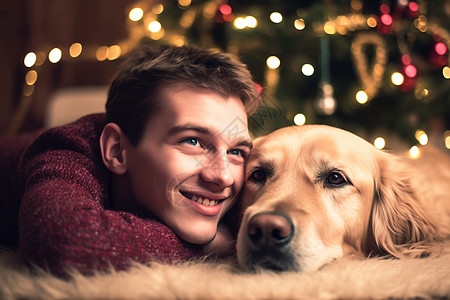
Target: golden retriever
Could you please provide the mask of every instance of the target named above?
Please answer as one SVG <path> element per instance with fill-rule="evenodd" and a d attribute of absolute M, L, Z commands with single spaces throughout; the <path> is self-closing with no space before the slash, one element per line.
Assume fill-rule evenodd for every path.
<path fill-rule="evenodd" d="M 277 271 L 309 271 L 316 270 L 337 258 L 349 255 L 369 256 L 378 255 L 388 255 L 399 258 L 422 257 L 438 252 L 438 244 L 450 236 L 450 158 L 444 153 L 437 150 L 424 148 L 420 159 L 412 159 L 379 150 L 361 138 L 347 131 L 323 125 L 308 125 L 300 127 L 287 127 L 255 140 L 254 145 L 247 162 L 245 173 L 246 179 L 241 202 L 246 208 L 239 230 L 237 242 L 238 263 L 243 269 L 250 270 L 265 268 Z"/>

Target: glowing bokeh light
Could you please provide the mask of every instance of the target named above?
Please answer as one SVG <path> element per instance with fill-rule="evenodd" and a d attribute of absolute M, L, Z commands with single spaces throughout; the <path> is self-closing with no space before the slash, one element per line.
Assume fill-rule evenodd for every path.
<path fill-rule="evenodd" d="M 447 57 L 444 55 L 439 55 L 437 58 L 437 63 L 442 66 L 445 66 L 447 63 Z"/>
<path fill-rule="evenodd" d="M 387 4 L 384 4 L 380 5 L 380 11 L 384 14 L 388 14 L 390 12 L 390 8 Z"/>
<path fill-rule="evenodd" d="M 310 76 L 314 74 L 314 67 L 310 64 L 304 64 L 301 69 L 303 75 L 308 76 Z"/>
<path fill-rule="evenodd" d="M 36 62 L 37 57 L 35 53 L 34 52 L 30 52 L 25 56 L 24 61 L 24 65 L 27 67 L 32 67 Z"/>
<path fill-rule="evenodd" d="M 402 58 L 402 62 L 404 65 L 408 65 L 411 64 L 411 59 L 410 55 L 406 54 L 403 54 L 401 60 Z"/>
<path fill-rule="evenodd" d="M 156 5 L 152 7 L 152 11 L 153 13 L 159 15 L 157 14 L 161 14 L 164 10 L 164 6 L 161 4 L 156 4 Z"/>
<path fill-rule="evenodd" d="M 430 94 L 430 93 L 429 89 L 426 88 L 422 85 L 420 85 L 415 88 L 414 93 L 415 97 L 419 100 L 424 100 L 425 102 Z"/>
<path fill-rule="evenodd" d="M 445 55 L 447 51 L 447 47 L 443 42 L 439 42 L 435 44 L 435 50 L 438 55 Z"/>
<path fill-rule="evenodd" d="M 450 149 L 450 132 L 448 129 L 446 132 L 445 130 L 444 137 L 445 147 L 448 149 Z"/>
<path fill-rule="evenodd" d="M 37 80 L 37 72 L 34 70 L 29 70 L 31 71 L 27 72 L 25 79 L 27 85 L 30 85 L 28 86 L 34 85 Z"/>
<path fill-rule="evenodd" d="M 243 17 L 239 17 L 235 19 L 233 23 L 236 29 L 243 29 L 247 27 L 250 28 L 256 28 L 258 23 L 257 19 L 255 17 L 251 16 L 246 16 L 245 18 Z"/>
<path fill-rule="evenodd" d="M 399 72 L 394 72 L 391 77 L 391 81 L 394 85 L 398 86 L 403 84 L 404 80 L 404 76 Z"/>
<path fill-rule="evenodd" d="M 48 58 L 49 56 L 49 61 L 53 63 L 56 63 L 60 61 L 62 57 L 62 51 L 58 48 L 53 48 L 49 53 Z"/>
<path fill-rule="evenodd" d="M 215 2 L 211 1 L 205 4 L 203 8 L 203 16 L 208 19 L 214 18 L 215 14 L 216 16 L 217 5 Z M 193 12 L 194 14 L 196 13 L 194 12 Z"/>
<path fill-rule="evenodd" d="M 107 58 L 109 60 L 114 60 L 119 58 L 121 54 L 121 47 L 118 45 L 113 45 L 108 49 Z"/>
<path fill-rule="evenodd" d="M 415 66 L 411 65 L 407 65 L 405 68 L 405 75 L 410 78 L 414 78 L 417 74 L 417 70 Z"/>
<path fill-rule="evenodd" d="M 69 51 L 69 55 L 74 58 L 75 58 L 81 55 L 82 51 L 82 47 L 81 43 L 74 43 L 70 46 Z"/>
<path fill-rule="evenodd" d="M 410 2 L 408 6 L 411 11 L 413 12 L 417 12 L 419 8 L 419 6 L 416 2 L 412 1 L 413 2 Z"/>
<path fill-rule="evenodd" d="M 244 29 L 246 27 L 246 23 L 244 18 L 243 17 L 239 17 L 234 20 L 233 25 L 236 27 L 234 28 L 240 29 Z"/>
<path fill-rule="evenodd" d="M 450 67 L 446 66 L 442 69 L 443 78 L 444 77 L 446 79 L 450 79 Z"/>
<path fill-rule="evenodd" d="M 306 122 L 306 116 L 304 114 L 300 113 L 299 113 L 294 116 L 294 121 L 295 125 L 300 126 L 304 125 Z"/>
<path fill-rule="evenodd" d="M 96 59 L 99 61 L 103 61 L 107 59 L 108 53 L 108 47 L 106 46 L 102 46 L 98 48 L 96 52 Z"/>
<path fill-rule="evenodd" d="M 419 140 L 421 135 L 424 134 L 425 134 L 425 132 L 421 130 L 417 130 L 415 133 L 415 137 L 418 141 Z"/>
<path fill-rule="evenodd" d="M 266 62 L 267 66 L 271 69 L 277 69 L 280 65 L 281 63 L 279 58 L 275 56 L 271 56 L 267 58 Z"/>
<path fill-rule="evenodd" d="M 256 27 L 258 23 L 256 18 L 252 16 L 248 16 L 244 18 L 245 23 L 246 27 L 253 28 L 255 28 Z"/>
<path fill-rule="evenodd" d="M 368 99 L 368 96 L 366 92 L 362 91 L 358 91 L 356 94 L 356 99 L 358 103 L 363 104 L 367 103 Z"/>
<path fill-rule="evenodd" d="M 160 31 L 162 27 L 160 22 L 159 22 L 155 20 L 155 21 L 150 22 L 148 26 L 148 30 L 151 32 L 155 33 Z"/>
<path fill-rule="evenodd" d="M 230 5 L 226 4 L 222 4 L 224 5 L 221 5 L 219 11 L 224 15 L 230 15 L 232 13 L 232 9 Z"/>
<path fill-rule="evenodd" d="M 144 12 L 142 8 L 137 7 L 132 9 L 131 9 L 129 13 L 129 19 L 132 21 L 136 22 L 142 19 Z"/>
<path fill-rule="evenodd" d="M 294 21 L 294 27 L 298 30 L 303 30 L 305 27 L 305 23 L 303 19 L 301 18 L 299 18 Z"/>
<path fill-rule="evenodd" d="M 383 14 L 380 19 L 383 24 L 388 26 L 392 25 L 393 20 L 391 16 L 388 14 Z"/>
<path fill-rule="evenodd" d="M 420 155 L 420 149 L 416 146 L 412 146 L 409 151 L 409 156 L 414 159 L 418 158 Z"/>
<path fill-rule="evenodd" d="M 179 5 L 182 7 L 186 7 L 191 5 L 191 0 L 178 0 Z"/>
<path fill-rule="evenodd" d="M 272 12 L 270 15 L 270 20 L 274 23 L 281 23 L 283 19 L 283 15 L 282 17 L 281 13 L 277 12 Z"/>
<path fill-rule="evenodd" d="M 428 142 L 428 136 L 426 134 L 422 134 L 420 137 L 419 142 L 421 145 L 426 145 Z"/>
<path fill-rule="evenodd" d="M 155 32 L 150 32 L 150 37 L 154 40 L 158 40 L 164 37 L 165 36 L 165 32 L 164 29 L 161 28 L 159 31 Z"/>
<path fill-rule="evenodd" d="M 357 0 L 352 0 L 350 3 L 352 9 L 357 11 L 362 9 L 363 6 L 361 1 Z"/>
<path fill-rule="evenodd" d="M 183 36 L 177 36 L 171 39 L 171 44 L 172 44 L 179 47 L 185 45 L 186 43 L 186 42 Z"/>
<path fill-rule="evenodd" d="M 326 22 L 324 25 L 324 32 L 330 35 L 334 34 L 336 33 L 336 29 L 334 25 L 329 22 Z"/>
<path fill-rule="evenodd" d="M 428 142 L 428 136 L 425 132 L 421 130 L 417 130 L 415 134 L 415 138 L 418 140 L 421 145 L 426 145 Z"/>
<path fill-rule="evenodd" d="M 23 95 L 28 97 L 32 95 L 34 91 L 34 85 L 26 85 L 25 87 L 24 85 L 23 91 Z"/>
<path fill-rule="evenodd" d="M 40 66 L 43 65 L 47 57 L 46 53 L 42 51 L 40 51 L 36 53 L 36 60 L 35 64 L 36 66 Z"/>
<path fill-rule="evenodd" d="M 189 10 L 185 12 L 180 20 L 180 25 L 184 28 L 188 28 L 192 25 L 195 20 L 196 16 L 196 14 L 194 11 L 190 10 Z"/>
<path fill-rule="evenodd" d="M 375 28 L 376 27 L 378 23 L 376 19 L 373 17 L 369 17 L 367 20 L 367 25 L 372 28 Z"/>
<path fill-rule="evenodd" d="M 377 137 L 374 141 L 374 144 L 375 148 L 380 149 L 378 150 L 384 149 L 385 145 L 386 145 L 385 140 L 385 139 L 381 137 Z"/>

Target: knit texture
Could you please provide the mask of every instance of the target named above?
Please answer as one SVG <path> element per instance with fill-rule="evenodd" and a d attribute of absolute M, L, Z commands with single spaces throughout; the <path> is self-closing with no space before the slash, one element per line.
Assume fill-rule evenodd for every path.
<path fill-rule="evenodd" d="M 22 195 L 18 222 L 19 226 L 19 252 L 22 257 L 31 262 L 58 275 L 65 276 L 74 268 L 84 274 L 91 274 L 95 271 L 104 271 L 111 267 L 117 270 L 127 269 L 133 261 L 144 263 L 152 261 L 177 262 L 197 257 L 203 254 L 201 247 L 184 242 L 167 226 L 155 219 L 143 219 L 129 213 L 108 209 L 110 173 L 103 164 L 100 153 L 99 138 L 106 121 L 104 113 L 87 116 L 69 125 L 53 128 L 44 132 L 26 149 L 15 153 L 23 153 L 23 158 L 16 158 L 17 167 L 16 171 L 22 178 L 18 181 L 22 183 L 19 190 L 11 194 Z M 31 142 L 22 142 L 17 144 L 28 146 Z M 9 203 L 15 203 L 9 199 L 5 199 Z M 10 176 L 17 177 L 17 173 Z"/>

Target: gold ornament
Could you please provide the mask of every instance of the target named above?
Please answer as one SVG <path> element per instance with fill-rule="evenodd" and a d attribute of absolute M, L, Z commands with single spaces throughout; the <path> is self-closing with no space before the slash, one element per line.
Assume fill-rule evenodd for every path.
<path fill-rule="evenodd" d="M 375 33 L 363 33 L 357 35 L 353 42 L 351 49 L 354 62 L 357 73 L 362 83 L 364 91 L 367 95 L 369 100 L 375 96 L 381 84 L 387 61 L 387 52 L 385 43 L 382 37 Z M 364 51 L 367 46 L 373 46 L 375 49 L 375 54 L 372 65 L 369 66 L 367 55 Z"/>

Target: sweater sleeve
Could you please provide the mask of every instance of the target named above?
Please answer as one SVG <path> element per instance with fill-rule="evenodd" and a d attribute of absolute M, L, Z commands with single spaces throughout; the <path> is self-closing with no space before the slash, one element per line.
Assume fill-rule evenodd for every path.
<path fill-rule="evenodd" d="M 126 269 L 132 261 L 144 263 L 155 260 L 170 262 L 186 260 L 202 255 L 201 247 L 189 244 L 179 239 L 169 227 L 154 219 L 143 219 L 129 213 L 110 210 L 103 208 L 108 196 L 108 172 L 101 162 L 97 139 L 100 128 L 90 128 L 92 122 L 85 120 L 75 126 L 57 128 L 43 134 L 32 146 L 24 159 L 25 177 L 25 190 L 23 195 L 19 218 L 19 253 L 32 263 L 63 276 L 73 268 L 85 274 L 90 274 L 95 271 L 104 271 L 111 267 L 120 270 Z"/>

